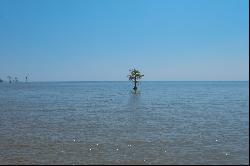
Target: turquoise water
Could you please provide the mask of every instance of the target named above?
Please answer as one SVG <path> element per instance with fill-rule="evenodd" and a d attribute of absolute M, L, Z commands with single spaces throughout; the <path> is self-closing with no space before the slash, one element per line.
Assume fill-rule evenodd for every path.
<path fill-rule="evenodd" d="M 128 82 L 46 82 L 9 84 L 5 83 L 0 83 L 0 164 L 249 164 L 249 93 L 248 82 L 173 82 L 142 82 L 139 86 L 140 94 L 133 94 L 129 91 L 133 86 Z"/>

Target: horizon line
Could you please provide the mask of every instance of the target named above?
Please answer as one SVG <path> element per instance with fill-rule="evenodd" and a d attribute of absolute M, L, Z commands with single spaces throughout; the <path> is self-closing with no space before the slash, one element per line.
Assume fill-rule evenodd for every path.
<path fill-rule="evenodd" d="M 138 81 L 141 82 L 249 82 L 249 80 L 140 80 L 142 81 Z M 29 82 L 22 81 L 18 81 L 18 83 L 30 83 L 35 82 L 33 83 L 38 82 L 131 82 L 128 80 L 78 80 L 70 81 L 64 80 L 66 81 L 58 80 L 48 81 L 50 80 L 46 81 L 27 81 Z M 3 79 L 3 83 L 6 82 L 8 83 L 8 81 L 4 80 Z"/>

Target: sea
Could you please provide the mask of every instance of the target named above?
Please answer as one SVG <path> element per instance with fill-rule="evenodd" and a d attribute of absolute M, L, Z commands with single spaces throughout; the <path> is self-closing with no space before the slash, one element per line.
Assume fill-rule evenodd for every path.
<path fill-rule="evenodd" d="M 133 84 L 127 81 L 84 81 L 82 82 L 56 82 L 0 83 L 0 164 L 68 164 L 72 165 L 95 164 L 138 164 L 142 165 L 165 164 L 183 164 L 187 165 L 198 164 L 249 164 L 249 81 L 143 81 L 139 84 L 137 93 L 132 92 Z"/>

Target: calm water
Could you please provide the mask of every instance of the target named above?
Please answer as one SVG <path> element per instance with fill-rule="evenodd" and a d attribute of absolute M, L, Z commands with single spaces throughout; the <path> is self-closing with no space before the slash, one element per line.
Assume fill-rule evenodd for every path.
<path fill-rule="evenodd" d="M 135 95 L 130 93 L 132 86 L 127 82 L 55 82 L 51 83 L 24 83 L 12 84 L 4 83 L 0 84 L 0 164 L 249 164 L 249 96 L 248 82 L 142 82 L 139 87 L 140 93 Z"/>

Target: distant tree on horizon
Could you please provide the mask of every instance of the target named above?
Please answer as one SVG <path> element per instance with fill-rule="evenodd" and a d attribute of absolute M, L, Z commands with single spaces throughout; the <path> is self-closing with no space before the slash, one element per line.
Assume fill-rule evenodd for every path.
<path fill-rule="evenodd" d="M 7 77 L 9 81 L 9 83 L 12 83 L 12 77 L 11 76 L 7 76 Z"/>
<path fill-rule="evenodd" d="M 4 82 L 3 81 L 0 77 L 0 83 Z"/>
<path fill-rule="evenodd" d="M 18 78 L 16 76 L 15 78 L 15 82 L 18 82 Z"/>
<path fill-rule="evenodd" d="M 136 94 L 137 88 L 137 84 L 139 81 L 144 75 L 141 74 L 139 70 L 133 69 L 132 69 L 128 71 L 130 71 L 130 74 L 128 76 L 129 80 L 133 82 L 134 84 L 133 90 L 134 90 Z"/>

